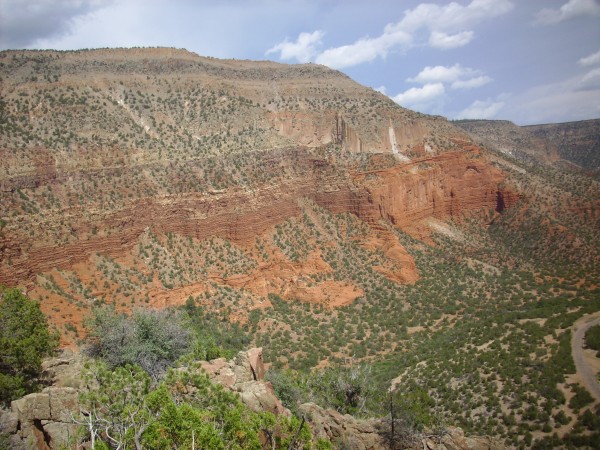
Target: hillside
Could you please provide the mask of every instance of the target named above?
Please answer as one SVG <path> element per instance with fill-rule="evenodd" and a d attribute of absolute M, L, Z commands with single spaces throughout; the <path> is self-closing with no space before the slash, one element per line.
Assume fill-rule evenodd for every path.
<path fill-rule="evenodd" d="M 460 120 L 452 123 L 468 132 L 477 141 L 493 150 L 503 153 L 515 158 L 555 165 L 570 170 L 577 170 L 592 174 L 597 174 L 600 167 L 599 157 L 600 153 L 600 118 L 591 120 L 566 123 L 523 126 L 518 126 L 511 122 L 498 120 Z"/>
<path fill-rule="evenodd" d="M 535 125 L 523 127 L 528 131 L 550 143 L 556 146 L 561 159 L 568 161 L 577 165 L 586 171 L 592 172 L 597 174 L 600 170 L 600 119 L 556 124 Z"/>
<path fill-rule="evenodd" d="M 497 189 L 503 173 L 489 166 L 465 135 L 442 118 L 431 118 L 399 108 L 387 98 L 348 79 L 345 75 L 317 65 L 290 66 L 266 62 L 220 61 L 196 56 L 183 50 L 151 49 L 68 52 L 3 52 L 2 57 L 3 96 L 2 145 L 2 215 L 4 222 L 0 282 L 35 282 L 37 293 L 48 297 L 44 305 L 51 317 L 72 314 L 67 299 L 82 309 L 100 297 L 119 303 L 144 300 L 152 305 L 177 304 L 219 286 L 248 287 L 253 296 L 286 293 L 322 303 L 322 290 L 331 291 L 332 302 L 342 304 L 361 296 L 361 289 L 347 281 L 326 279 L 309 288 L 299 279 L 329 270 L 321 255 L 307 250 L 314 248 L 315 236 L 300 246 L 276 239 L 274 227 L 290 219 L 317 219 L 319 207 L 330 213 L 351 213 L 366 223 L 362 232 L 369 235 L 371 252 L 384 250 L 379 262 L 381 272 L 398 281 L 414 281 L 418 276 L 413 263 L 394 236 L 377 224 L 382 219 L 417 231 L 428 216 L 441 218 L 477 208 L 495 208 L 504 194 Z M 320 241 L 333 240 L 320 222 Z M 122 258 L 128 268 L 121 275 L 115 258 Z M 226 251 L 227 264 L 220 263 L 214 255 Z M 186 254 L 172 253 L 178 246 L 187 246 Z M 74 271 L 72 275 L 56 273 L 56 269 Z M 79 313 L 71 321 L 79 327 Z"/>
<path fill-rule="evenodd" d="M 6 51 L 0 53 L 0 283 L 22 287 L 61 331 L 62 345 L 73 347 L 85 336 L 84 320 L 95 305 L 114 304 L 120 311 L 188 305 L 200 306 L 206 327 L 216 331 L 220 345 L 234 349 L 241 344 L 263 346 L 266 365 L 285 378 L 288 368 L 304 373 L 311 369 L 361 363 L 370 364 L 374 389 L 384 393 L 392 383 L 422 413 L 422 422 L 457 424 L 470 433 L 493 435 L 509 446 L 551 445 L 553 436 L 583 446 L 600 432 L 586 417 L 597 412 L 598 399 L 582 404 L 572 400 L 582 388 L 569 351 L 571 327 L 580 317 L 600 310 L 600 184 L 585 173 L 596 170 L 597 122 L 570 125 L 569 132 L 551 126 L 521 127 L 502 121 L 453 122 L 403 109 L 383 95 L 325 67 L 205 58 L 183 50 L 161 49 L 70 51 Z M 385 406 L 374 400 L 368 410 L 385 416 Z"/>

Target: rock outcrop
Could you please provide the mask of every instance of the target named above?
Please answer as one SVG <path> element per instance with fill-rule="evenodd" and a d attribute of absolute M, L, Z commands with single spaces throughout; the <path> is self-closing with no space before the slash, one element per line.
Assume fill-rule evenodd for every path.
<path fill-rule="evenodd" d="M 277 397 L 270 382 L 264 380 L 265 369 L 262 358 L 262 348 L 254 348 L 247 351 L 239 352 L 235 358 L 229 361 L 222 358 L 200 363 L 202 368 L 212 381 L 234 392 L 238 393 L 243 403 L 256 412 L 267 411 L 277 414 L 290 414 Z"/>
<path fill-rule="evenodd" d="M 78 411 L 79 391 L 71 387 L 47 387 L 39 393 L 33 393 L 12 402 L 10 411 L 3 413 L 0 417 L 0 430 L 11 435 L 11 447 L 17 449 L 57 449 L 74 441 L 76 436 L 78 425 L 74 424 L 72 415 Z"/>
<path fill-rule="evenodd" d="M 322 408 L 314 403 L 304 403 L 299 409 L 311 425 L 315 437 L 328 440 L 334 444 L 334 448 L 345 448 L 355 450 L 423 449 L 436 450 L 500 450 L 506 448 L 498 440 L 488 437 L 465 436 L 462 429 L 454 427 L 447 427 L 437 433 L 417 433 L 410 430 L 407 434 L 401 430 L 396 430 L 395 434 L 391 435 L 389 422 L 379 419 L 367 419 L 361 420 L 349 415 L 343 415 L 334 410 Z"/>
<path fill-rule="evenodd" d="M 84 235 L 67 244 L 50 244 L 44 236 L 0 235 L 0 256 L 11 264 L 0 264 L 0 283 L 33 280 L 36 275 L 55 268 L 66 269 L 85 261 L 99 250 L 114 257 L 121 256 L 137 244 L 137 238 L 149 228 L 160 234 L 172 233 L 202 239 L 217 236 L 236 242 L 246 242 L 259 236 L 271 227 L 301 213 L 297 202 L 305 197 L 335 213 L 349 212 L 371 224 L 376 224 L 382 219 L 408 231 L 423 225 L 420 221 L 428 217 L 441 219 L 457 217 L 466 211 L 504 208 L 515 202 L 515 196 L 498 186 L 505 177 L 500 171 L 490 166 L 477 149 L 423 157 L 387 169 L 341 173 L 334 163 L 326 158 L 303 158 L 304 149 L 290 149 L 257 155 L 277 171 L 294 161 L 294 169 L 289 178 L 278 183 L 259 184 L 252 191 L 230 189 L 216 195 L 209 193 L 188 193 L 166 198 L 146 198 L 132 201 L 118 210 L 99 214 L 93 219 L 95 227 L 105 231 L 100 235 L 86 235 L 90 226 L 76 222 L 83 211 L 72 210 L 70 216 L 76 220 L 70 226 L 73 233 Z M 41 218 L 36 230 L 45 223 Z M 47 226 L 46 233 L 53 228 L 48 222 Z"/>
<path fill-rule="evenodd" d="M 371 420 L 359 420 L 349 415 L 343 415 L 336 411 L 331 409 L 325 409 L 313 403 L 306 403 L 299 406 L 300 412 L 304 415 L 311 426 L 314 435 L 318 438 L 325 439 L 332 442 L 337 447 L 358 450 L 366 450 L 385 449 L 387 448 L 385 440 L 378 430 L 379 421 Z"/>
<path fill-rule="evenodd" d="M 79 391 L 83 361 L 82 355 L 65 348 L 59 356 L 44 360 L 42 364 L 42 381 L 46 384 L 51 384 L 39 393 L 33 393 L 12 402 L 11 407 L 8 411 L 0 412 L 0 432 L 11 434 L 11 448 L 18 449 L 58 449 L 62 446 L 74 442 L 78 426 L 74 424 L 73 417 L 77 415 L 79 403 Z"/>

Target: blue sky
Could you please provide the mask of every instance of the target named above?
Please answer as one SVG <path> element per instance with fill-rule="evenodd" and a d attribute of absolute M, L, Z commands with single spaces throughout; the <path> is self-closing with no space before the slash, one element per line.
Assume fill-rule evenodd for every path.
<path fill-rule="evenodd" d="M 244 59 L 270 59 L 287 63 L 315 62 L 339 69 L 360 83 L 380 90 L 403 106 L 426 113 L 443 115 L 451 119 L 462 118 L 508 119 L 520 124 L 560 122 L 600 117 L 600 0 L 457 0 L 453 1 L 383 0 L 224 0 L 220 1 L 164 0 L 0 0 L 0 48 L 40 48 L 71 49 L 105 47 L 162 46 L 184 48 L 205 56 Z"/>

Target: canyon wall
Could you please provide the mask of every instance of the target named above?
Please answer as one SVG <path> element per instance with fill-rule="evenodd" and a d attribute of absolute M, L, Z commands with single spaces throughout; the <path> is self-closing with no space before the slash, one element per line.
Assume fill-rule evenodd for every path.
<path fill-rule="evenodd" d="M 33 280 L 37 274 L 56 268 L 65 269 L 86 260 L 97 251 L 118 257 L 130 250 L 144 230 L 149 229 L 158 234 L 174 233 L 200 240 L 216 236 L 235 242 L 250 241 L 275 225 L 300 214 L 299 200 L 305 198 L 334 213 L 351 213 L 376 228 L 382 220 L 410 233 L 424 228 L 423 220 L 429 217 L 440 219 L 459 217 L 464 211 L 500 209 L 515 201 L 511 193 L 499 189 L 504 174 L 489 165 L 477 150 L 443 153 L 436 156 L 425 157 L 384 169 L 368 171 L 340 170 L 331 160 L 310 155 L 305 149 L 300 148 L 264 155 L 265 161 L 277 166 L 273 159 L 296 161 L 294 178 L 261 184 L 250 190 L 235 188 L 206 193 L 190 193 L 134 200 L 125 207 L 100 215 L 94 223 L 78 224 L 76 216 L 70 226 L 74 232 L 83 232 L 74 241 L 63 245 L 44 244 L 37 241 L 12 240 L 9 233 L 0 234 L 0 252 L 3 262 L 0 266 L 0 283 L 13 284 Z M 92 226 L 102 230 L 111 230 L 109 235 L 88 236 L 84 232 Z M 42 178 L 34 183 L 45 183 Z"/>

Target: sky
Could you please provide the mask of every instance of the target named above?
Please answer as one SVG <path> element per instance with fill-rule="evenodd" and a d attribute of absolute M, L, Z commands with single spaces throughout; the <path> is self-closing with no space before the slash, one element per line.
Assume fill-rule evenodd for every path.
<path fill-rule="evenodd" d="M 24 0 L 0 0 L 0 49 L 70 49 L 120 47 L 169 47 L 184 48 L 203 56 L 260 60 L 268 59 L 291 64 L 313 62 L 340 70 L 361 84 L 381 91 L 402 106 L 424 113 L 442 115 L 452 119 L 506 119 L 521 125 L 573 121 L 600 117 L 600 0 L 466 0 L 444 1 L 393 0 Z"/>

